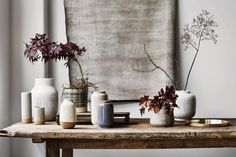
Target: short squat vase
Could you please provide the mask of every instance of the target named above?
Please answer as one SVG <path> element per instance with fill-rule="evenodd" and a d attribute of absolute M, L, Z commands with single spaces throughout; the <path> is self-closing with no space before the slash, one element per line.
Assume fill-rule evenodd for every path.
<path fill-rule="evenodd" d="M 196 99 L 195 95 L 191 94 L 191 92 L 190 91 L 186 91 L 182 90 L 183 91 L 176 91 L 176 93 L 178 96 L 176 103 L 179 107 L 174 110 L 174 116 L 176 120 L 186 120 L 190 119 L 195 116 L 196 110 Z"/>
<path fill-rule="evenodd" d="M 74 128 L 75 124 L 76 126 L 77 119 L 76 112 L 76 108 L 75 106 L 70 99 L 64 99 L 60 107 L 60 123 L 62 127 L 62 128 L 66 129 L 70 129 Z"/>
<path fill-rule="evenodd" d="M 32 98 L 32 109 L 36 108 L 37 107 L 45 107 L 45 121 L 52 121 L 56 119 L 56 115 L 58 108 L 58 92 L 54 86 L 54 79 L 52 78 L 36 78 L 35 82 L 35 86 L 33 88 L 31 92 Z M 33 114 L 34 112 L 34 111 L 32 112 Z M 33 115 L 34 118 L 34 113 Z"/>
<path fill-rule="evenodd" d="M 156 113 L 152 112 L 151 114 L 150 121 L 150 125 L 153 126 L 164 127 L 169 126 L 173 126 L 174 124 L 174 119 L 173 112 L 169 114 L 165 108 L 163 107 L 160 111 Z"/>

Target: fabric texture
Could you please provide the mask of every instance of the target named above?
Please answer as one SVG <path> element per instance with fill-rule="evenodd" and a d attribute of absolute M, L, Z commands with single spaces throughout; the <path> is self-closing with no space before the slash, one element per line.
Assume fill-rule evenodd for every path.
<path fill-rule="evenodd" d="M 75 42 L 81 46 L 85 46 L 87 51 L 84 56 L 79 58 L 86 75 L 88 76 L 90 82 L 96 83 L 99 88 L 105 90 L 108 94 L 110 100 L 136 100 L 145 95 L 155 95 L 159 89 L 171 84 L 170 80 L 166 76 L 161 70 L 156 68 L 150 59 L 158 66 L 162 67 L 174 80 L 175 40 L 176 0 L 91 0 L 87 1 L 81 0 L 64 0 L 65 8 L 67 37 L 69 41 Z M 78 67 L 72 64 L 71 73 L 74 79 L 79 77 Z M 150 57 L 145 53 L 144 45 Z"/>

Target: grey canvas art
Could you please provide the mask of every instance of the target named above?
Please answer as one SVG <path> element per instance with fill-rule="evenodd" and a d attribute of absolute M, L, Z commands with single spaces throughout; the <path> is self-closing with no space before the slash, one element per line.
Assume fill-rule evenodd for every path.
<path fill-rule="evenodd" d="M 85 73 L 88 77 L 90 82 L 96 83 L 99 88 L 105 90 L 108 94 L 110 100 L 136 100 L 145 94 L 152 95 L 156 94 L 159 89 L 171 84 L 170 80 L 166 76 L 161 70 L 155 68 L 151 60 L 158 66 L 166 70 L 172 79 L 174 78 L 174 56 L 175 44 L 174 40 L 176 0 L 64 0 L 65 5 L 67 37 L 69 41 L 75 42 L 81 46 L 85 46 L 87 50 L 84 56 L 79 58 Z M 79 72 L 76 66 L 72 66 L 72 73 L 74 78 L 79 77 Z M 145 53 L 144 46 L 145 45 L 147 53 Z M 146 54 L 148 53 L 150 58 Z"/>

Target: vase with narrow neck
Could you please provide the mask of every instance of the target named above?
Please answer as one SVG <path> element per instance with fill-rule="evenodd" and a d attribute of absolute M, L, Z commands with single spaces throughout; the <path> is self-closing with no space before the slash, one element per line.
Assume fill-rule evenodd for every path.
<path fill-rule="evenodd" d="M 161 110 L 155 113 L 153 111 L 151 114 L 150 121 L 150 125 L 153 126 L 162 127 L 173 126 L 174 124 L 174 120 L 173 111 L 172 113 L 168 113 L 167 108 L 166 110 L 164 106 Z"/>
<path fill-rule="evenodd" d="M 34 109 L 36 107 L 45 107 L 45 121 L 52 121 L 56 119 L 56 115 L 58 108 L 58 92 L 56 88 L 54 86 L 54 79 L 52 78 L 36 78 L 35 81 L 35 85 L 31 91 L 32 95 L 32 109 Z M 34 113 L 34 112 L 35 111 L 31 112 Z M 34 118 L 34 115 L 33 116 Z"/>
<path fill-rule="evenodd" d="M 196 98 L 194 94 L 190 94 L 192 93 L 188 90 L 182 90 L 180 91 L 176 91 L 176 93 L 178 96 L 176 103 L 179 107 L 174 110 L 174 116 L 176 120 L 186 120 L 190 119 L 195 116 L 196 110 Z"/>

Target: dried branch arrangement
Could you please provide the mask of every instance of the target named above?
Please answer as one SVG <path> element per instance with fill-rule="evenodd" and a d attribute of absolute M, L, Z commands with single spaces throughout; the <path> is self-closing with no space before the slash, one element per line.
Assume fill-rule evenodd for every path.
<path fill-rule="evenodd" d="M 202 10 L 202 11 L 195 19 L 194 17 L 191 25 L 185 25 L 183 29 L 183 33 L 180 38 L 181 40 L 181 42 L 185 50 L 192 48 L 195 52 L 195 55 L 192 62 L 187 76 L 185 85 L 184 90 L 186 90 L 188 85 L 190 75 L 194 64 L 199 53 L 200 48 L 203 41 L 213 41 L 214 44 L 216 44 L 218 35 L 215 32 L 215 28 L 218 27 L 218 24 L 214 21 L 212 13 L 211 15 L 207 10 Z"/>
<path fill-rule="evenodd" d="M 36 33 L 35 37 L 31 38 L 30 42 L 25 44 L 26 48 L 24 52 L 24 55 L 28 58 L 31 63 L 36 62 L 40 59 L 46 63 L 53 60 L 55 61 L 60 60 L 65 60 L 65 66 L 69 68 L 70 68 L 69 64 L 72 62 L 76 62 L 79 68 L 81 77 L 75 81 L 73 83 L 72 81 L 70 77 L 69 76 L 70 86 L 72 88 L 86 88 L 89 86 L 93 86 L 93 84 L 87 81 L 89 80 L 84 77 L 82 67 L 78 59 L 78 57 L 83 56 L 86 51 L 85 47 L 80 48 L 78 45 L 72 42 L 68 42 L 64 44 L 62 43 L 57 43 L 49 40 L 49 39 L 46 34 L 40 34 Z"/>

